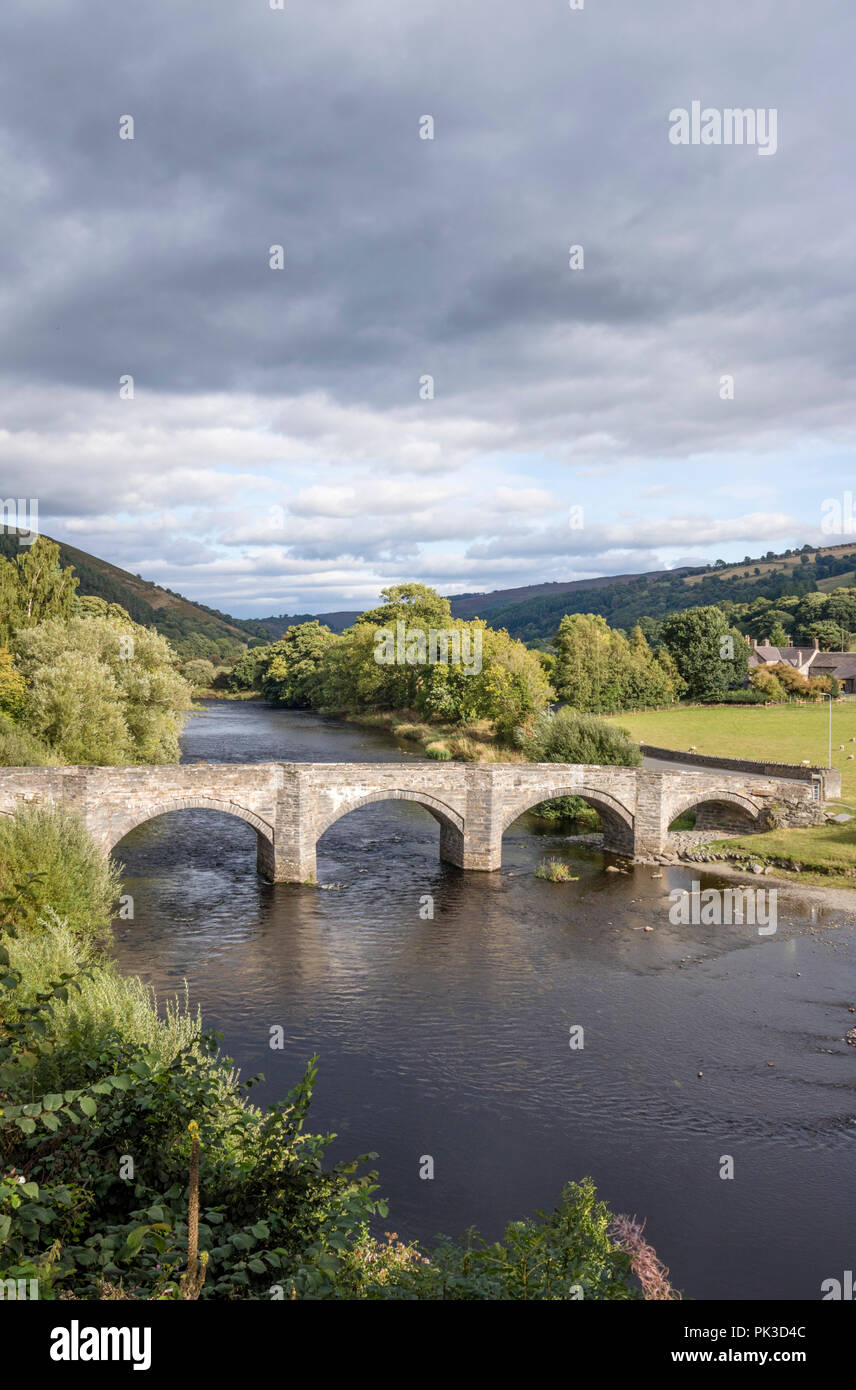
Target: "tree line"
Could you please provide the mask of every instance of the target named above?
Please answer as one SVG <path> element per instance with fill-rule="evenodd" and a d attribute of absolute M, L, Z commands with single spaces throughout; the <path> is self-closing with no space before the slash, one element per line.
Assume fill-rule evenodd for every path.
<path fill-rule="evenodd" d="M 0 766 L 93 763 L 103 765 L 176 762 L 180 755 L 179 737 L 185 713 L 190 708 L 192 689 L 176 668 L 176 655 L 163 634 L 134 622 L 122 607 L 97 596 L 78 596 L 78 579 L 71 568 L 61 566 L 58 545 L 41 537 L 13 559 L 0 559 Z"/>

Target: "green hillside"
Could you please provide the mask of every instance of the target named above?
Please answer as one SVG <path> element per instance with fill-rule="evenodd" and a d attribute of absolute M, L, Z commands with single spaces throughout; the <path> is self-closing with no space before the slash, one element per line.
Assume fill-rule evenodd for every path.
<path fill-rule="evenodd" d="M 484 616 L 494 627 L 506 627 L 511 635 L 528 642 L 552 638 L 564 614 L 592 612 L 604 616 L 612 627 L 628 629 L 645 616 L 658 619 L 675 610 L 723 602 L 746 603 L 762 597 L 773 600 L 788 595 L 801 595 L 820 589 L 827 591 L 852 582 L 856 559 L 856 541 L 815 551 L 810 548 L 746 559 L 739 565 L 720 564 L 703 568 L 653 572 L 648 574 L 612 576 L 560 587 L 552 593 L 549 586 L 533 586 L 529 596 L 517 598 L 521 591 L 502 591 L 482 596 L 457 596 L 451 599 L 452 612 L 458 616 Z"/>
<path fill-rule="evenodd" d="M 645 616 L 658 619 L 675 610 L 727 601 L 746 604 L 760 597 L 771 599 L 852 585 L 856 568 L 856 538 L 850 542 L 817 550 L 809 546 L 777 554 L 773 552 L 735 564 L 719 562 L 711 566 L 605 576 L 596 579 L 545 583 L 484 593 L 468 593 L 449 596 L 452 615 L 459 618 L 483 617 L 494 628 L 506 628 L 511 636 L 531 643 L 551 640 L 564 614 L 593 613 L 604 616 L 611 626 L 628 629 Z M 356 610 L 312 615 L 335 631 L 340 633 L 360 616 Z M 259 620 L 273 635 L 280 636 L 291 623 L 304 621 L 307 615 L 280 615 Z"/>
<path fill-rule="evenodd" d="M 468 593 L 449 596 L 453 617 L 484 617 L 492 627 L 506 628 L 511 636 L 530 642 L 550 641 L 564 614 L 591 613 L 603 615 L 612 627 L 629 629 L 643 617 L 661 618 L 670 612 L 697 605 L 750 602 L 760 597 L 774 600 L 785 595 L 801 595 L 853 583 L 856 570 L 856 539 L 847 543 L 816 550 L 808 546 L 733 564 L 607 576 L 588 580 L 550 582 L 478 594 Z M 62 565 L 73 565 L 80 581 L 79 591 L 121 604 L 135 621 L 155 628 L 169 638 L 183 657 L 236 655 L 250 640 L 269 642 L 280 637 L 290 625 L 315 618 L 340 633 L 359 616 L 358 610 L 313 614 L 282 614 L 259 619 L 240 619 L 193 601 L 67 544 L 59 542 Z M 15 534 L 0 534 L 0 554 L 11 557 L 19 553 Z"/>
<path fill-rule="evenodd" d="M 267 628 L 254 620 L 235 619 L 203 605 L 194 603 L 173 592 L 63 542 L 55 542 L 59 545 L 61 565 L 72 566 L 79 580 L 78 594 L 94 595 L 122 606 L 134 621 L 146 626 L 152 626 L 168 638 L 182 656 L 188 658 L 193 656 L 222 657 L 239 653 L 251 637 L 270 640 Z M 0 554 L 13 559 L 19 552 L 16 534 L 0 533 Z"/>

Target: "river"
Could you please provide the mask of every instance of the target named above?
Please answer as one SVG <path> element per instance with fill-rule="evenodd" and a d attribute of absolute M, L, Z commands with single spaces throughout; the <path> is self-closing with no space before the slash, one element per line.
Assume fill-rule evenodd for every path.
<path fill-rule="evenodd" d="M 200 809 L 170 813 L 135 829 L 117 848 L 135 920 L 115 922 L 117 959 L 165 997 L 189 983 L 190 995 L 245 1075 L 265 1073 L 256 1102 L 282 1098 L 316 1051 L 321 1061 L 309 1128 L 337 1132 L 331 1159 L 377 1150 L 382 1193 L 391 1201 L 386 1229 L 425 1240 L 473 1225 L 495 1240 L 508 1221 L 554 1206 L 566 1181 L 590 1174 L 612 1209 L 646 1219 L 648 1236 L 686 1297 L 721 1299 L 818 1299 L 822 1281 L 856 1267 L 856 1049 L 843 1040 L 856 1021 L 856 913 L 827 910 L 780 890 L 777 933 L 761 937 L 756 926 L 680 926 L 669 923 L 670 888 L 726 883 L 687 867 L 637 866 L 628 874 L 605 873 L 605 857 L 524 816 L 507 831 L 500 873 L 461 873 L 438 859 L 439 826 L 413 802 L 397 801 L 365 805 L 333 825 L 319 842 L 317 887 L 267 883 L 255 874 L 256 832 L 236 818 Z M 208 702 L 183 735 L 183 761 L 377 761 L 418 756 L 384 733 L 254 703 Z M 533 875 L 544 854 L 567 860 L 578 881 L 552 884 Z M 268 1046 L 274 1025 L 284 1028 L 284 1049 Z M 420 1179 L 420 1160 L 433 1157 L 434 1179 Z M 573 1026 L 584 1028 L 584 1047 L 569 1046 Z M 733 1159 L 734 1178 L 720 1177 L 725 1155 Z"/>

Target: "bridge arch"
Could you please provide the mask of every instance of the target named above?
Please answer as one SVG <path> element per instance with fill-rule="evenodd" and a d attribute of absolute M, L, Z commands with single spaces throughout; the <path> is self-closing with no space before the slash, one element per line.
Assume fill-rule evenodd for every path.
<path fill-rule="evenodd" d="M 732 790 L 712 789 L 683 794 L 670 800 L 668 814 L 667 827 L 671 825 L 679 816 L 690 810 L 697 810 L 696 829 L 712 829 L 753 831 L 758 829 L 761 806 L 750 797 Z"/>
<path fill-rule="evenodd" d="M 442 825 L 446 824 L 463 834 L 464 826 L 463 817 L 452 807 L 427 793 L 399 788 L 380 789 L 351 799 L 317 818 L 316 825 L 316 837 L 318 838 L 339 819 L 364 805 L 386 800 L 410 800 L 422 806 Z"/>
<path fill-rule="evenodd" d="M 633 813 L 620 800 L 609 793 L 586 785 L 570 786 L 560 783 L 536 789 L 530 788 L 519 794 L 506 808 L 502 823 L 503 834 L 515 820 L 541 802 L 564 796 L 576 796 L 586 801 L 601 817 L 604 834 L 604 848 L 623 855 L 633 855 L 635 835 L 635 819 Z"/>
<path fill-rule="evenodd" d="M 462 867 L 464 862 L 464 818 L 452 807 L 424 791 L 415 791 L 404 788 L 383 788 L 355 797 L 325 813 L 320 813 L 316 819 L 316 844 L 326 830 L 349 813 L 365 805 L 388 800 L 404 800 L 414 802 L 426 809 L 440 825 L 440 859 Z"/>
<path fill-rule="evenodd" d="M 173 797 L 133 809 L 122 822 L 119 831 L 112 829 L 104 839 L 104 848 L 110 853 L 137 826 L 167 813 L 185 809 L 202 809 L 213 810 L 234 816 L 253 826 L 260 838 L 268 843 L 272 853 L 274 842 L 274 830 L 268 823 L 251 811 L 237 803 L 201 796 Z"/>

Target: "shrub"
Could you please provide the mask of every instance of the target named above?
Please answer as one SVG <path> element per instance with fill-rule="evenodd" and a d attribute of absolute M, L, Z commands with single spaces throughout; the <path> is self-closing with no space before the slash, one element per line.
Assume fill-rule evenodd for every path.
<path fill-rule="evenodd" d="M 608 1232 L 614 1219 L 604 1202 L 598 1201 L 591 1178 L 567 1185 L 554 1212 L 508 1224 L 501 1241 L 490 1245 L 471 1229 L 461 1241 L 444 1240 L 425 1263 L 414 1259 L 413 1246 L 383 1261 L 379 1277 L 377 1260 L 366 1260 L 359 1246 L 346 1260 L 338 1282 L 341 1297 L 438 1301 L 484 1300 L 549 1301 L 577 1299 L 622 1300 L 640 1299 L 643 1293 L 633 1285 L 630 1254 L 615 1243 Z"/>
<path fill-rule="evenodd" d="M 787 692 L 771 668 L 758 666 L 754 669 L 750 676 L 751 687 L 756 691 L 761 693 L 762 697 L 765 701 L 782 702 L 787 699 Z"/>
<path fill-rule="evenodd" d="M 13 767 L 56 765 L 62 761 L 60 757 L 33 735 L 4 715 L 0 714 L 0 766 Z"/>
<path fill-rule="evenodd" d="M 431 737 L 432 731 L 428 725 L 410 722 L 403 722 L 394 726 L 392 731 L 394 736 L 403 740 L 419 742 Z"/>
<path fill-rule="evenodd" d="M 569 867 L 565 862 L 555 858 L 551 858 L 540 863 L 535 876 L 540 879 L 545 879 L 551 882 L 558 882 L 577 881 L 579 876 L 572 875 Z"/>
<path fill-rule="evenodd" d="M 721 704 L 758 705 L 767 703 L 772 697 L 759 688 L 728 690 L 701 702 L 705 704 Z"/>
<path fill-rule="evenodd" d="M 12 925 L 33 929 L 43 914 L 52 912 L 65 920 L 71 932 L 80 940 L 95 940 L 105 932 L 113 916 L 119 889 L 118 871 L 94 843 L 79 818 L 63 808 L 37 805 L 19 805 L 11 815 L 0 817 L 0 883 L 5 885 L 24 884 L 33 875 L 29 892 L 10 909 Z"/>
<path fill-rule="evenodd" d="M 633 742 L 625 729 L 589 714 L 579 713 L 568 706 L 554 713 L 547 711 L 537 716 L 529 727 L 518 734 L 517 741 L 530 761 L 604 765 L 641 766 L 642 756 L 638 744 Z"/>
<path fill-rule="evenodd" d="M 214 664 L 209 660 L 199 658 L 188 661 L 184 666 L 182 672 L 183 677 L 194 687 L 207 689 L 211 687 L 216 675 Z"/>
<path fill-rule="evenodd" d="M 0 646 L 0 713 L 7 715 L 12 719 L 18 718 L 25 708 L 26 700 L 26 682 L 16 667 L 11 653 L 8 648 Z"/>
<path fill-rule="evenodd" d="M 442 761 L 450 760 L 452 755 L 448 748 L 444 745 L 437 742 L 426 745 L 426 753 L 428 757 Z"/>

